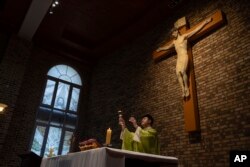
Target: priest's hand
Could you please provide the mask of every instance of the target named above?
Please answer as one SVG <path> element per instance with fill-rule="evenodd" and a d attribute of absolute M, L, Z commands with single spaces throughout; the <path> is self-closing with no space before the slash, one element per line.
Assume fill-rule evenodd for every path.
<path fill-rule="evenodd" d="M 125 122 L 125 120 L 121 117 L 119 117 L 119 126 L 120 124 L 123 131 L 126 127 Z"/>
<path fill-rule="evenodd" d="M 135 118 L 136 117 L 130 117 L 129 119 L 129 123 L 130 121 L 136 129 L 138 127 L 137 122 Z"/>

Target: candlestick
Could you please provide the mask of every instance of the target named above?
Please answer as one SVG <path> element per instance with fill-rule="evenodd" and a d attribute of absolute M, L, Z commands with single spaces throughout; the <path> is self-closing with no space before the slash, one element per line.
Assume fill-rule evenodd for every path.
<path fill-rule="evenodd" d="M 54 147 L 50 147 L 52 148 L 49 148 L 49 152 L 48 157 L 52 157 L 55 156 L 54 151 Z"/>
<path fill-rule="evenodd" d="M 109 145 L 110 145 L 111 139 L 112 130 L 109 128 L 108 130 L 107 128 L 106 139 L 106 143 L 104 144 Z"/>

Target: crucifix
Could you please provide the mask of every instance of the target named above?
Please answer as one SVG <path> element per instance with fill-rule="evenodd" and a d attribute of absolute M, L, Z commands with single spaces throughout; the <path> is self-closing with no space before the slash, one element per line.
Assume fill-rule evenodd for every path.
<path fill-rule="evenodd" d="M 178 81 L 181 87 L 182 91 L 184 110 L 185 128 L 187 132 L 192 132 L 200 130 L 199 121 L 198 106 L 196 90 L 194 74 L 194 67 L 193 62 L 192 49 L 190 45 L 190 42 L 194 41 L 211 31 L 216 29 L 224 23 L 224 19 L 220 10 L 217 10 L 212 16 L 207 18 L 193 27 L 192 28 L 188 28 L 185 17 L 182 18 L 176 21 L 172 33 L 173 39 L 168 41 L 156 50 L 153 54 L 153 59 L 158 61 L 163 58 L 176 51 L 177 55 L 176 73 Z"/>

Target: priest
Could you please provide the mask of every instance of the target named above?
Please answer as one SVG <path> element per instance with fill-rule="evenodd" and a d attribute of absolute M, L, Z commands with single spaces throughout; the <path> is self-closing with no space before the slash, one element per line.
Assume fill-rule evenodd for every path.
<path fill-rule="evenodd" d="M 134 116 L 129 118 L 129 123 L 130 121 L 136 130 L 134 131 L 136 132 L 130 132 L 126 126 L 125 120 L 121 117 L 123 116 L 119 117 L 119 123 L 121 126 L 121 130 L 122 128 L 120 139 L 121 137 L 122 143 L 122 149 L 127 150 L 140 152 L 154 154 L 159 154 L 160 151 L 159 146 L 157 135 L 157 131 L 153 128 L 152 127 L 154 120 L 152 116 L 148 114 L 147 114 L 142 117 L 141 123 L 141 127 L 139 126 L 138 125 L 136 120 Z"/>

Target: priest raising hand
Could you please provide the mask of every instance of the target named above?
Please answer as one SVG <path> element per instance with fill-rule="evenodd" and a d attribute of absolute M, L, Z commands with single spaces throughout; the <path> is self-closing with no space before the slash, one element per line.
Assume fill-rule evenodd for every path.
<path fill-rule="evenodd" d="M 153 128 L 152 127 L 154 120 L 152 116 L 148 114 L 147 114 L 142 117 L 141 123 L 141 127 L 139 126 L 138 125 L 136 120 L 134 116 L 129 118 L 129 123 L 130 121 L 136 130 L 134 131 L 136 132 L 130 132 L 127 128 L 124 120 L 121 116 L 119 119 L 119 123 L 121 126 L 122 131 L 120 137 L 123 142 L 122 143 L 122 149 L 133 151 L 148 153 L 153 154 L 159 154 L 159 147 L 157 135 L 157 131 Z"/>

